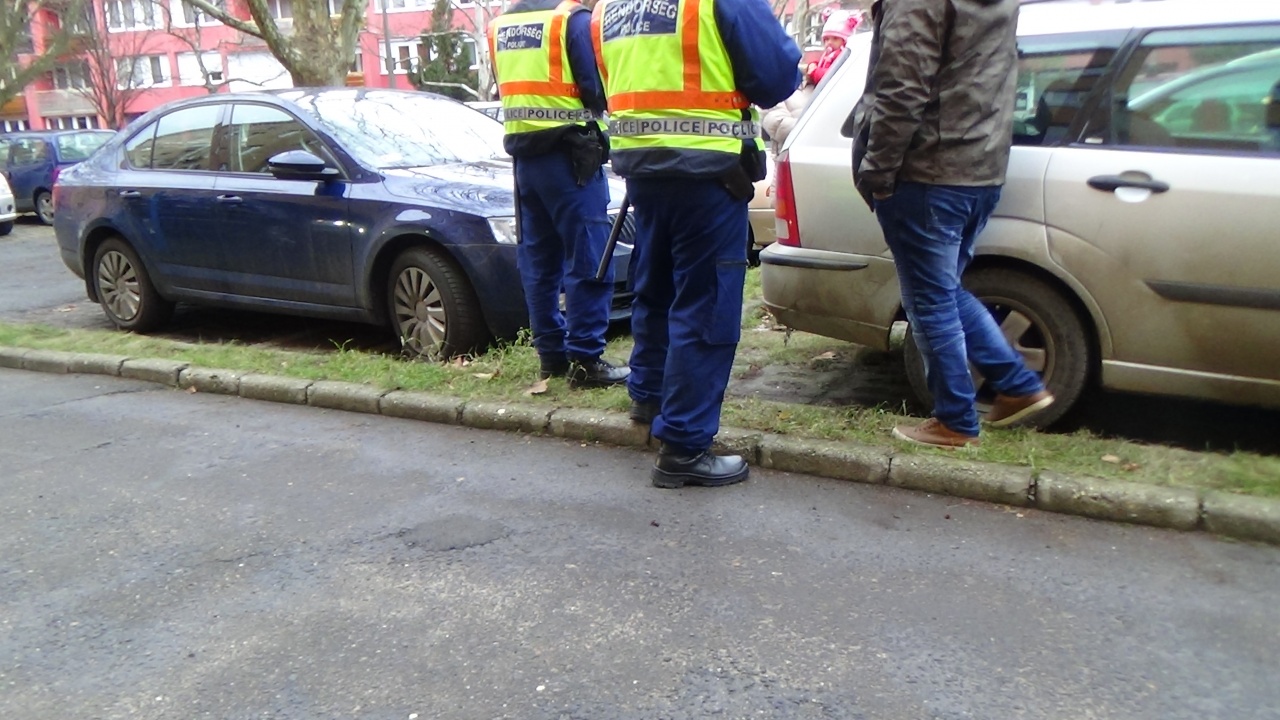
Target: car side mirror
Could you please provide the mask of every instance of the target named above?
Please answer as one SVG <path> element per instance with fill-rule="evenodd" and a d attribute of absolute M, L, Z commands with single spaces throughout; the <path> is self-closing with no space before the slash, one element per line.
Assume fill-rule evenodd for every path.
<path fill-rule="evenodd" d="M 291 150 L 272 156 L 268 161 L 268 170 L 275 178 L 289 180 L 308 180 L 327 181 L 335 179 L 341 176 L 341 172 L 336 168 L 329 166 L 324 160 L 309 152 L 302 150 Z"/>

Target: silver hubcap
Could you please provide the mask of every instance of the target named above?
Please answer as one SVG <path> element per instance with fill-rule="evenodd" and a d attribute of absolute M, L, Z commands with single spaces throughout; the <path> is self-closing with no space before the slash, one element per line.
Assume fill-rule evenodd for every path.
<path fill-rule="evenodd" d="M 141 303 L 141 288 L 136 269 L 125 255 L 117 251 L 110 251 L 103 255 L 98 267 L 98 284 L 101 300 L 108 310 L 117 318 L 126 322 L 133 320 L 138 313 Z"/>
<path fill-rule="evenodd" d="M 37 210 L 42 219 L 46 221 L 51 221 L 53 214 L 53 204 L 51 196 L 46 193 L 40 195 L 37 199 Z"/>
<path fill-rule="evenodd" d="M 393 299 L 395 318 L 404 348 L 415 355 L 436 355 L 444 342 L 447 329 L 447 316 L 439 288 L 421 268 L 411 267 L 402 271 L 397 278 Z"/>
<path fill-rule="evenodd" d="M 1039 331 L 1030 317 L 1020 311 L 998 304 L 993 304 L 987 306 L 998 321 L 1002 333 L 1014 350 L 1020 353 L 1029 369 L 1040 374 L 1047 381 L 1049 377 L 1049 355 L 1048 340 L 1044 333 Z M 971 372 L 974 382 L 975 390 L 980 390 L 986 381 L 972 365 Z"/>

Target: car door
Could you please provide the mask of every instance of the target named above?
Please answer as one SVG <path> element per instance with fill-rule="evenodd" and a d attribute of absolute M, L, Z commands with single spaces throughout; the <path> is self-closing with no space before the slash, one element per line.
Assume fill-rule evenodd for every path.
<path fill-rule="evenodd" d="M 224 104 L 212 103 L 179 108 L 161 117 L 126 141 L 124 166 L 119 173 L 117 186 L 111 189 L 119 198 L 127 237 L 140 246 L 144 258 L 154 264 L 159 272 L 156 279 L 162 286 L 200 293 L 222 293 L 227 289 L 219 273 L 222 252 L 215 226 L 217 215 L 214 185 L 217 150 L 214 146 L 215 130 L 223 112 Z"/>
<path fill-rule="evenodd" d="M 51 173 L 54 164 L 53 149 L 47 140 L 37 137 L 18 137 L 10 142 L 9 160 L 7 170 L 9 181 L 19 212 L 33 212 L 36 193 L 41 189 L 49 190 L 47 178 Z"/>
<path fill-rule="evenodd" d="M 228 166 L 217 180 L 218 230 L 223 249 L 223 266 L 236 293 L 281 301 L 351 307 L 356 305 L 351 233 L 348 218 L 348 183 L 341 179 L 329 181 L 282 179 L 269 174 L 268 159 L 288 150 L 306 150 L 337 168 L 341 167 L 323 141 L 296 117 L 276 106 L 254 103 L 234 103 L 227 126 Z"/>
<path fill-rule="evenodd" d="M 1102 309 L 1114 352 L 1104 360 L 1104 381 L 1127 390 L 1169 391 L 1165 383 L 1200 382 L 1217 385 L 1219 391 L 1200 393 L 1248 402 L 1248 378 L 1280 379 L 1280 243 L 1275 242 L 1280 221 L 1280 129 L 1267 122 L 1270 100 L 1280 82 L 1280 26 L 1151 31 L 1142 36 L 1126 66 L 1118 73 L 1110 95 L 1074 145 L 1054 151 L 1047 170 L 1045 205 L 1051 252 L 1088 289 Z"/>

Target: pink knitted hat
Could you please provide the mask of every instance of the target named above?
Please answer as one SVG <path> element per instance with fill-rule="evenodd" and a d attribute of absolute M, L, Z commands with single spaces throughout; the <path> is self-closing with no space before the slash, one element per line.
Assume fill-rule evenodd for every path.
<path fill-rule="evenodd" d="M 837 37 L 847 41 L 861 21 L 861 13 L 838 10 L 831 13 L 827 18 L 822 30 L 821 38 Z"/>

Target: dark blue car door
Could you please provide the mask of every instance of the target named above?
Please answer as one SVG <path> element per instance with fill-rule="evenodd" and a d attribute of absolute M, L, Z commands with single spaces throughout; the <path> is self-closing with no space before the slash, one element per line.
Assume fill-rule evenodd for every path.
<path fill-rule="evenodd" d="M 126 236 L 138 246 L 144 258 L 155 265 L 156 281 L 162 286 L 195 293 L 223 293 L 227 286 L 218 273 L 222 252 L 216 230 L 215 177 L 214 168 L 220 163 L 214 135 L 225 106 L 217 103 L 182 108 L 165 115 L 131 138 L 125 145 L 126 160 L 118 175 L 115 187 L 109 190 L 118 196 L 122 210 L 121 224 Z"/>
<path fill-rule="evenodd" d="M 304 149 L 335 167 L 341 167 L 320 137 L 290 113 L 271 105 L 245 102 L 233 104 L 226 130 L 228 149 L 227 169 L 218 176 L 216 199 L 219 209 L 218 225 L 225 267 L 234 293 L 289 303 L 303 303 L 345 307 L 356 306 L 355 279 L 348 213 L 350 184 L 341 178 L 328 181 L 283 179 L 272 176 L 267 165 L 270 158 L 287 151 Z"/>
<path fill-rule="evenodd" d="M 8 179 L 19 211 L 34 211 L 34 199 L 37 191 L 47 184 L 46 178 L 50 175 L 55 163 L 53 149 L 47 140 L 36 137 L 18 137 L 9 142 L 9 154 L 7 168 Z M 46 191 L 51 188 L 43 187 Z"/>

